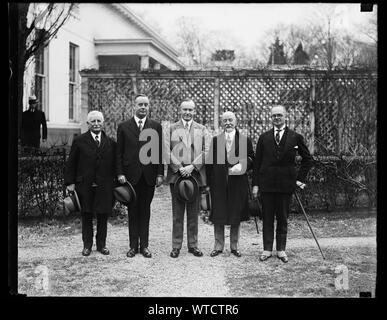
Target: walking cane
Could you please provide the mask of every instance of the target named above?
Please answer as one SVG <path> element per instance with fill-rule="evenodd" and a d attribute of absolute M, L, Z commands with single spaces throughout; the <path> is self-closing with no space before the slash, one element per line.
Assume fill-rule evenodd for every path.
<path fill-rule="evenodd" d="M 305 217 L 310 230 L 315 240 L 323 258 L 325 261 L 325 257 L 322 251 L 315 235 L 310 224 L 307 216 L 303 206 L 301 202 L 298 194 L 296 190 L 295 192 L 295 195 L 299 205 L 300 206 Z"/>
<path fill-rule="evenodd" d="M 257 222 L 257 218 L 258 217 L 254 216 L 255 225 L 256 225 L 257 234 L 259 234 L 259 231 Z"/>

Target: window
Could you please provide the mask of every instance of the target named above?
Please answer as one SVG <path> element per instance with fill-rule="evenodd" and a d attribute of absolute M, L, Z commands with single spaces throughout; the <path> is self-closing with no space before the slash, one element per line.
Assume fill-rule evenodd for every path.
<path fill-rule="evenodd" d="M 78 86 L 79 82 L 78 78 L 79 78 L 78 74 L 79 68 L 79 46 L 70 43 L 69 50 L 69 120 L 75 120 L 76 118 L 75 116 L 77 108 Z"/>
<path fill-rule="evenodd" d="M 47 99 L 48 95 L 47 84 L 48 83 L 47 78 L 47 63 L 48 59 L 47 58 L 48 53 L 47 46 L 38 50 L 35 54 L 35 87 L 34 91 L 35 95 L 39 101 L 38 104 L 38 108 L 44 112 L 48 121 L 48 103 Z"/>

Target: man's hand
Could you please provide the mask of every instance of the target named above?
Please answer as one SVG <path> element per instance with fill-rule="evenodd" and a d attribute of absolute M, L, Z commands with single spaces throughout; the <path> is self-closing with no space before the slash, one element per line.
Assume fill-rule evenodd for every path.
<path fill-rule="evenodd" d="M 180 168 L 179 170 L 181 174 L 183 177 L 187 177 L 190 176 L 195 167 L 191 164 Z"/>
<path fill-rule="evenodd" d="M 299 181 L 296 181 L 296 184 L 299 188 L 304 189 L 306 185 L 306 184 L 303 183 Z"/>
<path fill-rule="evenodd" d="M 75 184 L 71 184 L 66 187 L 66 188 L 68 192 L 73 192 L 75 189 Z"/>
<path fill-rule="evenodd" d="M 253 187 L 252 191 L 253 199 L 257 199 L 258 197 L 258 193 L 259 189 L 258 186 L 253 186 Z"/>
<path fill-rule="evenodd" d="M 156 187 L 158 187 L 162 185 L 164 179 L 163 176 L 159 175 L 158 177 L 157 175 L 156 182 Z"/>
<path fill-rule="evenodd" d="M 229 175 L 240 175 L 242 171 L 242 167 L 241 163 L 239 163 L 237 164 L 232 167 L 228 169 L 229 173 Z"/>
<path fill-rule="evenodd" d="M 123 175 L 118 175 L 118 178 L 117 178 L 120 183 L 123 184 L 126 182 L 126 177 Z"/>

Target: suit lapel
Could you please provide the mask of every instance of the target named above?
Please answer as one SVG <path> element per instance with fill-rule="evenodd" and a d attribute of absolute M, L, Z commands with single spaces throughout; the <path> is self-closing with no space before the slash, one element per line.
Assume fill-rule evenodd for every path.
<path fill-rule="evenodd" d="M 234 139 L 231 149 L 234 152 L 233 150 L 235 150 L 235 155 L 238 156 L 239 156 L 239 140 L 240 134 L 238 130 L 237 129 L 234 137 Z"/>
<path fill-rule="evenodd" d="M 192 136 L 192 132 L 194 131 L 193 125 L 194 127 L 194 123 L 193 121 L 189 132 L 187 135 L 186 129 L 184 127 L 182 119 L 180 119 L 178 123 L 177 128 L 178 129 L 182 130 L 183 133 L 184 131 L 183 141 L 184 145 L 188 148 L 190 148 L 190 141 L 189 136 Z"/>
<path fill-rule="evenodd" d="M 106 135 L 102 130 L 101 132 L 101 141 L 100 145 L 99 147 L 101 152 L 107 145 L 108 139 Z"/>
<path fill-rule="evenodd" d="M 131 132 L 138 138 L 139 137 L 139 133 L 140 133 L 139 129 L 134 119 L 134 117 L 133 117 L 129 120 L 128 125 L 128 127 Z"/>
<path fill-rule="evenodd" d="M 90 130 L 89 129 L 87 136 L 86 134 L 86 139 L 84 140 L 94 148 L 97 148 L 96 141 L 94 140 Z"/>
<path fill-rule="evenodd" d="M 282 143 L 282 139 L 283 141 L 283 149 L 281 157 L 281 159 L 289 148 L 292 137 L 292 133 L 289 131 L 288 127 L 285 127 L 285 130 L 282 138 L 280 144 Z"/>

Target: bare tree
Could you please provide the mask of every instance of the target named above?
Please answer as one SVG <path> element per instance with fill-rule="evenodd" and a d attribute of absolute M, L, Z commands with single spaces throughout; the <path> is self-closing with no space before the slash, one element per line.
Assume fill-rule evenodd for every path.
<path fill-rule="evenodd" d="M 377 13 L 375 9 L 370 17 L 369 17 L 367 22 L 365 23 L 358 24 L 356 30 L 368 38 L 372 43 L 377 44 L 378 37 L 377 30 Z"/>
<path fill-rule="evenodd" d="M 182 17 L 176 20 L 176 35 L 175 44 L 182 56 L 186 61 L 188 65 L 192 65 L 198 67 L 207 67 L 213 65 L 212 56 L 218 50 L 233 50 L 236 54 L 235 59 L 240 63 L 239 54 L 244 55 L 244 49 L 240 41 L 226 31 L 222 30 L 204 30 L 202 20 L 192 18 Z"/>
<path fill-rule="evenodd" d="M 187 59 L 189 64 L 197 66 L 202 65 L 204 61 L 203 51 L 205 50 L 206 44 L 206 38 L 203 34 L 203 31 L 199 28 L 200 22 L 196 19 L 184 17 L 180 17 L 176 22 L 177 28 L 177 40 L 178 48 L 181 53 L 181 55 Z"/>
<path fill-rule="evenodd" d="M 298 44 L 302 42 L 303 48 L 310 58 L 310 65 L 325 68 L 329 70 L 337 67 L 346 68 L 360 67 L 365 68 L 374 68 L 376 65 L 376 42 L 372 43 L 372 39 L 376 39 L 376 15 L 372 16 L 368 22 L 358 27 L 358 29 L 362 28 L 371 41 L 369 43 L 357 39 L 357 34 L 342 28 L 340 12 L 333 6 L 325 5 L 321 5 L 319 10 L 315 11 L 314 15 L 304 24 L 296 24 L 285 25 L 281 23 L 266 31 L 266 39 L 260 44 L 260 50 L 264 55 L 264 59 L 270 56 L 271 43 L 277 36 L 284 45 L 284 51 L 290 63 Z"/>
<path fill-rule="evenodd" d="M 12 82 L 11 80 L 11 97 L 10 106 L 17 106 L 18 124 L 18 133 L 20 132 L 21 116 L 23 108 L 23 94 L 24 72 L 27 64 L 41 48 L 47 45 L 69 18 L 74 7 L 74 3 L 8 3 L 9 15 L 13 23 L 10 23 L 9 33 L 12 44 L 9 59 Z"/>

